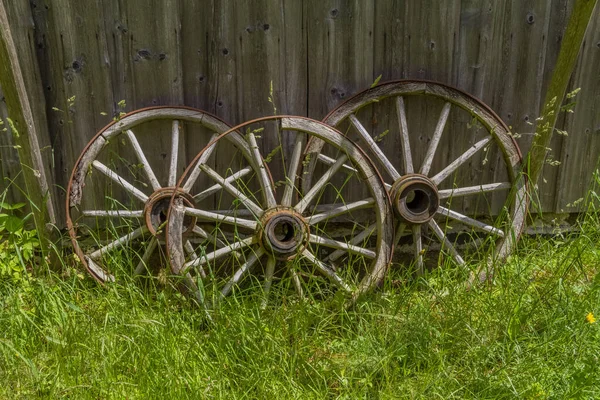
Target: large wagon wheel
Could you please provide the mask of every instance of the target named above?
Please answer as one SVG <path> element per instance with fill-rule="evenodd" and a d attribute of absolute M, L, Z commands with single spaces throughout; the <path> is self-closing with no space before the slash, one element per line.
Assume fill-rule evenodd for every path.
<path fill-rule="evenodd" d="M 393 229 L 389 199 L 382 181 L 373 165 L 359 148 L 334 129 L 320 122 L 306 118 L 284 116 L 263 118 L 239 125 L 220 137 L 196 156 L 178 183 L 178 189 L 194 174 L 209 178 L 221 190 L 205 189 L 202 203 L 186 204 L 183 198 L 174 198 L 168 225 L 168 250 L 173 272 L 184 277 L 185 284 L 195 295 L 197 299 L 210 307 L 235 290 L 250 290 L 255 286 L 265 302 L 273 286 L 283 296 L 289 295 L 322 299 L 334 293 L 343 293 L 352 300 L 372 288 L 382 279 L 391 260 Z M 313 171 L 312 184 L 300 192 L 301 171 L 310 160 L 301 156 L 308 138 L 317 138 L 323 141 L 322 151 L 334 159 L 333 166 Z M 191 229 L 205 230 L 211 239 L 193 243 L 193 248 L 186 248 L 185 233 Z M 244 147 L 237 143 L 231 146 L 226 139 L 237 131 L 244 133 Z M 225 158 L 214 158 L 221 147 L 229 155 Z M 215 239 L 226 243 L 225 248 L 215 244 Z M 352 165 L 352 171 L 344 170 L 342 165 Z M 243 149 L 247 146 L 251 148 L 250 155 Z"/>
<path fill-rule="evenodd" d="M 135 111 L 110 124 L 97 133 L 84 149 L 74 167 L 67 189 L 66 213 L 68 229 L 75 252 L 85 267 L 95 279 L 101 282 L 114 281 L 116 273 L 141 274 L 154 269 L 166 259 L 160 252 L 165 237 L 164 232 L 167 210 L 177 181 L 190 154 L 190 148 L 200 149 L 221 133 L 230 129 L 229 125 L 204 111 L 183 107 L 155 107 Z M 202 183 L 195 174 L 177 189 L 177 195 L 190 205 L 194 204 Z M 242 141 L 241 135 L 231 134 L 228 139 Z M 189 236 L 203 236 L 206 232 L 192 231 Z"/>
<path fill-rule="evenodd" d="M 505 124 L 489 107 L 466 93 L 439 83 L 424 81 L 398 81 L 379 85 L 357 94 L 328 114 L 323 121 L 339 129 L 365 149 L 380 168 L 392 201 L 396 217 L 395 241 L 399 248 L 395 253 L 408 253 L 418 275 L 424 271 L 425 260 L 438 261 L 432 250 L 438 249 L 447 254 L 459 265 L 464 265 L 466 256 L 473 253 L 486 254 L 488 262 L 502 260 L 511 252 L 524 226 L 527 205 L 525 181 L 520 174 L 522 158 L 518 147 Z M 330 165 L 333 161 L 321 153 L 322 141 L 313 139 L 307 147 L 307 155 L 315 155 L 307 170 L 312 171 L 320 164 Z"/>

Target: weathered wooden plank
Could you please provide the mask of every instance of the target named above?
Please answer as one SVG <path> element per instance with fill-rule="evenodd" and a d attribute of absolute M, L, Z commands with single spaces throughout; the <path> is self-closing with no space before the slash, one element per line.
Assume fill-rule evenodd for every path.
<path fill-rule="evenodd" d="M 308 116 L 320 120 L 331 110 L 347 98 L 370 85 L 377 75 L 373 68 L 373 59 L 374 43 L 373 39 L 375 2 L 356 2 L 329 0 L 316 2 L 308 1 L 304 2 L 304 10 L 308 49 L 307 56 Z"/>
<path fill-rule="evenodd" d="M 559 160 L 561 164 L 557 167 L 559 175 L 558 179 L 553 188 L 556 194 L 555 205 L 555 212 L 576 212 L 584 209 L 586 202 L 577 201 L 585 197 L 600 156 L 600 28 L 600 7 L 597 4 L 578 58 L 577 67 L 573 75 L 568 92 L 581 87 L 581 91 L 576 97 L 565 102 L 577 101 L 572 113 L 566 114 L 565 124 L 558 129 L 567 130 L 568 136 L 555 135 L 562 139 L 563 148 Z"/>
<path fill-rule="evenodd" d="M 38 142 L 36 128 L 27 90 L 23 78 L 23 73 L 4 4 L 0 2 L 0 83 L 2 84 L 9 117 L 6 123 L 8 130 L 12 134 L 14 142 L 17 148 L 25 184 L 25 190 L 32 209 L 36 229 L 40 238 L 42 250 L 45 252 L 48 248 L 46 223 L 55 219 L 52 202 L 48 197 L 48 185 Z"/>

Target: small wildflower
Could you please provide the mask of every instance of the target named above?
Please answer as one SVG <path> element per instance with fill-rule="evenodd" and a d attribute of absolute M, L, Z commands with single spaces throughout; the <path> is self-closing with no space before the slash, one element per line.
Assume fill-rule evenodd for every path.
<path fill-rule="evenodd" d="M 592 324 L 596 322 L 596 320 L 593 314 L 594 313 L 589 312 L 586 316 L 586 322 L 589 322 L 587 323 Z"/>

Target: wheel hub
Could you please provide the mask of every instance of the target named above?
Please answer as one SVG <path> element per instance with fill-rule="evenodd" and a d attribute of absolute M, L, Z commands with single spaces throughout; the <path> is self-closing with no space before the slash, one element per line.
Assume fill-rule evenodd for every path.
<path fill-rule="evenodd" d="M 396 181 L 392 187 L 391 195 L 396 213 L 406 222 L 412 224 L 422 224 L 431 220 L 437 211 L 439 206 L 439 198 L 436 185 L 426 176 L 419 174 L 406 174 Z"/>
<path fill-rule="evenodd" d="M 170 203 L 173 195 L 177 189 L 170 187 L 158 189 L 150 196 L 144 207 L 144 217 L 147 227 L 152 235 L 157 236 L 164 236 L 164 227 L 166 223 Z M 183 224 L 183 230 L 184 234 L 190 234 L 196 223 L 196 218 L 191 216 L 185 216 Z M 182 198 L 186 207 L 194 207 L 195 203 L 192 196 L 178 189 L 176 196 Z"/>
<path fill-rule="evenodd" d="M 293 258 L 304 250 L 308 246 L 309 229 L 308 225 L 302 216 L 291 209 L 283 209 L 279 208 L 271 211 L 266 211 L 261 220 L 258 232 L 259 242 L 265 250 L 279 260 L 288 260 Z"/>

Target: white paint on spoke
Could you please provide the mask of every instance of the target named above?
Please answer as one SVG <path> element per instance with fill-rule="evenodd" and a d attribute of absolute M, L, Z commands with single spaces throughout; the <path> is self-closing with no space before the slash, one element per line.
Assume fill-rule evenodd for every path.
<path fill-rule="evenodd" d="M 114 249 L 118 248 L 143 235 L 149 229 L 145 226 L 141 226 L 143 227 L 138 228 L 126 235 L 117 239 L 114 241 L 89 254 L 89 258 L 96 261 L 100 259 L 104 254 Z"/>
<path fill-rule="evenodd" d="M 424 161 L 421 168 L 420 173 L 427 176 L 429 173 L 435 154 L 437 148 L 446 124 L 451 107 L 451 103 L 446 102 L 442 110 L 435 130 L 425 156 Z"/>
<path fill-rule="evenodd" d="M 271 180 L 264 164 L 264 161 L 260 153 L 256 140 L 254 133 L 250 132 L 247 136 L 255 163 L 259 170 L 259 179 L 264 192 L 265 199 L 267 204 L 267 208 L 274 208 L 277 204 L 274 196 L 274 192 L 271 184 Z"/>
<path fill-rule="evenodd" d="M 195 251 L 193 246 L 191 242 L 187 240 L 184 245 L 184 249 L 188 255 L 191 259 L 191 261 L 193 261 L 199 258 L 199 257 Z M 198 266 L 198 270 L 202 278 L 206 278 L 206 273 L 202 267 L 203 266 Z"/>
<path fill-rule="evenodd" d="M 375 230 L 378 224 L 374 223 L 368 227 L 360 233 L 352 238 L 349 242 L 350 245 L 357 245 L 361 243 L 371 235 Z M 337 250 L 327 256 L 323 261 L 326 262 L 334 262 L 341 257 L 348 253 L 344 250 Z"/>
<path fill-rule="evenodd" d="M 220 222 L 243 227 L 250 229 L 256 229 L 257 225 L 257 222 L 240 218 L 223 215 L 208 211 L 186 207 L 185 212 L 186 215 L 194 216 L 199 218 L 216 222 Z"/>
<path fill-rule="evenodd" d="M 268 297 L 273 280 L 276 263 L 276 259 L 269 255 L 267 262 L 265 273 L 265 279 L 263 287 L 263 298 L 261 306 L 264 308 L 266 307 L 268 301 Z"/>
<path fill-rule="evenodd" d="M 464 153 L 460 156 L 443 170 L 433 177 L 432 180 L 436 185 L 438 185 L 455 171 L 488 143 L 492 139 L 491 136 L 476 143 Z"/>
<path fill-rule="evenodd" d="M 229 294 L 233 286 L 237 284 L 241 279 L 245 273 L 249 271 L 250 269 L 265 253 L 264 249 L 260 246 L 256 251 L 252 251 L 245 263 L 240 266 L 236 271 L 232 277 L 223 288 L 220 295 L 221 299 Z"/>
<path fill-rule="evenodd" d="M 439 207 L 437 213 L 444 215 L 450 218 L 461 222 L 472 227 L 477 228 L 483 231 L 494 234 L 501 237 L 505 236 L 504 232 L 501 230 L 489 225 L 471 218 L 459 213 L 443 207 Z"/>
<path fill-rule="evenodd" d="M 253 212 L 256 217 L 260 217 L 263 213 L 263 210 L 255 203 L 239 190 L 206 164 L 200 165 L 200 167 L 203 171 L 220 185 L 228 192 L 236 198 L 240 200 L 245 207 L 252 212 Z"/>
<path fill-rule="evenodd" d="M 447 238 L 446 236 L 438 224 L 434 220 L 430 220 L 429 225 L 432 229 L 434 233 L 441 243 L 443 248 L 445 247 L 451 254 L 454 259 L 459 265 L 463 266 L 465 263 L 463 259 L 457 251 L 456 249 Z"/>
<path fill-rule="evenodd" d="M 410 147 L 410 143 L 408 130 L 405 109 L 404 101 L 402 96 L 396 97 L 396 109 L 398 117 L 402 148 L 403 154 L 403 158 L 404 170 L 407 175 L 414 172 L 412 157 Z M 394 178 L 395 181 L 398 178 Z"/>
<path fill-rule="evenodd" d="M 417 276 L 422 276 L 424 272 L 423 261 L 423 249 L 422 242 L 421 225 L 413 225 L 412 230 L 413 236 L 413 240 L 415 253 L 416 269 Z"/>
<path fill-rule="evenodd" d="M 374 251 L 363 248 L 350 244 L 319 236 L 311 234 L 309 238 L 310 243 L 322 245 L 328 247 L 346 251 L 347 252 L 356 254 L 364 256 L 368 258 L 372 259 L 376 257 L 376 253 Z"/>
<path fill-rule="evenodd" d="M 255 237 L 250 237 L 243 240 L 234 242 L 232 244 L 214 251 L 206 254 L 202 256 L 195 260 L 192 260 L 184 264 L 184 269 L 186 269 L 206 264 L 206 263 L 222 257 L 227 255 L 237 250 L 239 250 L 249 246 L 255 243 L 256 241 Z"/>
<path fill-rule="evenodd" d="M 200 165 L 206 164 L 208 160 L 216 148 L 217 143 L 215 142 L 208 148 L 203 152 L 183 187 L 183 190 L 187 193 L 189 193 L 201 172 Z M 219 135 L 216 133 L 211 136 L 209 140 L 209 144 L 213 142 Z"/>
<path fill-rule="evenodd" d="M 315 184 L 294 207 L 295 211 L 302 214 L 306 208 L 314 199 L 318 194 L 321 189 L 328 183 L 336 172 L 341 168 L 343 164 L 348 158 L 346 155 L 343 155 L 336 160 L 336 161 L 323 175 Z"/>
<path fill-rule="evenodd" d="M 511 189 L 512 185 L 510 182 L 503 182 L 499 183 L 496 183 L 473 186 L 451 189 L 447 189 L 438 191 L 438 195 L 440 199 L 446 199 L 444 198 L 467 196 L 469 195 L 504 190 Z"/>
<path fill-rule="evenodd" d="M 174 187 L 176 183 L 177 171 L 177 166 L 179 147 L 179 140 L 180 126 L 178 120 L 173 120 L 172 125 L 171 155 L 169 171 L 168 184 L 169 187 Z"/>
<path fill-rule="evenodd" d="M 143 217 L 143 210 L 133 210 L 135 211 L 127 210 L 85 210 L 87 211 L 82 211 L 82 215 L 86 217 L 105 217 L 110 218 L 114 217 L 125 218 L 139 218 Z"/>
<path fill-rule="evenodd" d="M 369 207 L 375 203 L 375 199 L 371 198 L 366 199 L 362 200 L 351 203 L 346 204 L 342 206 L 336 207 L 322 213 L 316 214 L 308 218 L 307 221 L 309 225 L 313 225 L 324 220 L 357 210 L 362 209 Z"/>
<path fill-rule="evenodd" d="M 147 271 L 148 271 L 148 263 L 150 258 L 153 254 L 158 244 L 158 240 L 156 237 L 152 237 L 152 238 L 148 244 L 144 253 L 134 272 L 135 275 L 140 275 Z"/>
<path fill-rule="evenodd" d="M 288 167 L 284 192 L 281 202 L 281 205 L 285 207 L 291 207 L 294 191 L 302 154 L 304 138 L 302 132 L 296 132 L 296 139 L 289 167 Z"/>
<path fill-rule="evenodd" d="M 345 283 L 341 277 L 330 267 L 323 262 L 319 260 L 307 249 L 302 252 L 302 256 L 319 269 L 319 271 L 329 278 L 331 281 L 339 287 L 350 293 L 352 290 L 349 285 Z"/>
<path fill-rule="evenodd" d="M 383 152 L 375 142 L 364 126 L 363 126 L 353 113 L 349 117 L 350 121 L 360 135 L 363 140 L 369 148 L 377 157 L 394 181 L 398 179 L 401 176 L 395 168 L 387 158 Z"/>
<path fill-rule="evenodd" d="M 161 186 L 148 161 L 145 155 L 142 150 L 140 145 L 135 135 L 132 130 L 127 130 L 126 134 L 129 140 L 132 145 L 135 152 L 138 160 L 142 165 L 146 175 L 148 178 L 154 191 L 155 191 L 161 188 Z"/>
<path fill-rule="evenodd" d="M 124 189 L 140 200 L 145 203 L 149 198 L 142 192 L 116 173 L 97 160 L 94 160 L 92 164 L 95 168 L 112 180 Z"/>
<path fill-rule="evenodd" d="M 206 189 L 194 196 L 194 201 L 198 202 L 216 193 L 224 187 L 220 184 L 216 184 Z M 247 167 L 225 178 L 225 181 L 230 184 L 243 177 L 252 171 L 251 167 Z M 201 166 L 197 166 L 198 171 L 202 171 L 200 167 Z"/>

